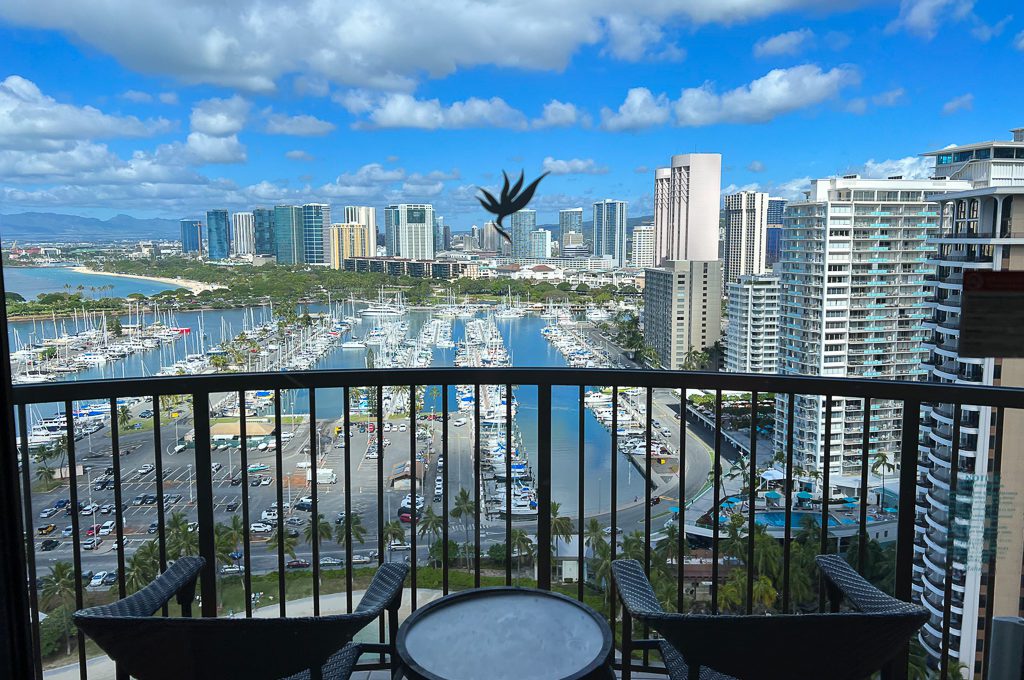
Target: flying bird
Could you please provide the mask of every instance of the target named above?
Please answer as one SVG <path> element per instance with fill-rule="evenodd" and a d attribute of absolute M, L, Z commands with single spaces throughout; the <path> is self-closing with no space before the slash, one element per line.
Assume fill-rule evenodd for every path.
<path fill-rule="evenodd" d="M 540 181 L 549 173 L 545 172 L 520 192 L 524 179 L 523 171 L 516 183 L 510 187 L 510 181 L 508 175 L 503 170 L 504 184 L 499 200 L 486 190 L 478 187 L 484 197 L 477 197 L 483 208 L 497 217 L 496 224 L 497 231 L 505 240 L 511 244 L 512 240 L 510 236 L 502 227 L 502 222 L 505 217 L 525 208 L 531 200 Z"/>

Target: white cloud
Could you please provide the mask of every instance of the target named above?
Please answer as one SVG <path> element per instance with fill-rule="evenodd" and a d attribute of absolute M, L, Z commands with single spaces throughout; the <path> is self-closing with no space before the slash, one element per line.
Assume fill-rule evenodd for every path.
<path fill-rule="evenodd" d="M 886 29 L 889 33 L 904 30 L 929 40 L 935 37 L 941 24 L 947 21 L 960 21 L 972 15 L 974 0 L 901 0 L 899 17 L 890 22 Z"/>
<path fill-rule="evenodd" d="M 868 103 L 866 98 L 854 98 L 847 102 L 844 108 L 847 112 L 857 115 L 862 115 L 867 112 Z"/>
<path fill-rule="evenodd" d="M 221 164 L 246 162 L 247 158 L 246 147 L 240 143 L 236 135 L 217 136 L 199 132 L 193 132 L 188 135 L 185 147 L 188 153 L 190 161 L 195 164 Z"/>
<path fill-rule="evenodd" d="M 269 109 L 264 112 L 267 117 L 266 132 L 270 134 L 276 134 L 298 136 L 321 136 L 327 134 L 336 128 L 335 124 L 322 120 L 310 115 L 301 115 L 289 116 L 285 114 L 272 114 Z"/>
<path fill-rule="evenodd" d="M 943 115 L 949 115 L 961 111 L 968 111 L 973 109 L 974 94 L 970 93 L 958 96 L 944 103 L 942 110 Z"/>
<path fill-rule="evenodd" d="M 366 113 L 373 110 L 376 98 L 372 93 L 364 89 L 353 89 L 333 94 L 331 98 L 334 102 L 342 106 L 350 113 L 358 115 Z"/>
<path fill-rule="evenodd" d="M 877 106 L 883 107 L 894 106 L 904 102 L 906 93 L 904 88 L 900 87 L 877 94 L 872 97 L 872 102 Z"/>
<path fill-rule="evenodd" d="M 305 75 L 299 75 L 293 82 L 293 87 L 296 93 L 300 95 L 309 95 L 319 97 L 326 97 L 330 92 L 330 85 L 326 78 L 316 75 L 309 76 Z"/>
<path fill-rule="evenodd" d="M 69 142 L 86 139 L 148 136 L 168 131 L 174 126 L 171 122 L 162 118 L 143 121 L 133 116 L 108 115 L 93 107 L 64 104 L 45 94 L 31 81 L 13 74 L 0 82 L 0 148 L 20 148 L 24 149 L 66 147 Z"/>
<path fill-rule="evenodd" d="M 843 5 L 812 0 L 727 0 L 712 2 L 655 0 L 645 3 L 613 3 L 606 0 L 567 0 L 558 3 L 530 0 L 516 3 L 368 0 L 330 3 L 319 0 L 296 0 L 290 3 L 210 2 L 206 0 L 178 0 L 168 3 L 147 3 L 134 0 L 108 0 L 98 12 L 95 4 L 73 0 L 6 0 L 0 4 L 0 19 L 12 25 L 59 31 L 114 58 L 125 67 L 138 72 L 170 76 L 187 83 L 204 83 L 262 92 L 273 90 L 284 76 L 306 76 L 341 85 L 410 92 L 421 77 L 442 78 L 457 71 L 485 65 L 532 70 L 563 70 L 582 47 L 598 45 L 616 58 L 658 57 L 678 58 L 683 52 L 659 36 L 668 27 L 696 28 L 711 23 L 728 25 L 809 7 L 817 13 L 843 11 Z M 657 40 L 649 45 L 637 45 L 635 33 Z"/>
<path fill-rule="evenodd" d="M 787 55 L 796 55 L 811 45 L 815 37 L 812 30 L 805 28 L 787 32 L 767 38 L 763 38 L 754 45 L 753 52 L 756 58 Z"/>
<path fill-rule="evenodd" d="M 1014 47 L 1018 50 L 1024 51 L 1024 31 L 1019 32 L 1014 39 Z"/>
<path fill-rule="evenodd" d="M 292 160 L 309 161 L 315 160 L 313 156 L 307 152 L 303 150 L 290 150 L 285 153 L 286 157 Z"/>
<path fill-rule="evenodd" d="M 176 105 L 179 103 L 179 99 L 177 93 L 172 91 L 164 92 L 158 94 L 158 98 L 160 102 L 169 105 Z"/>
<path fill-rule="evenodd" d="M 971 30 L 971 34 L 981 42 L 988 42 L 993 38 L 1001 35 L 1006 26 L 1012 21 L 1013 15 L 1008 15 L 995 24 L 991 25 L 987 24 L 979 19 L 975 19 L 975 25 Z"/>
<path fill-rule="evenodd" d="M 765 167 L 763 163 L 759 160 L 753 160 L 747 165 L 747 170 L 752 172 L 759 173 L 764 171 Z"/>
<path fill-rule="evenodd" d="M 377 101 L 369 112 L 368 120 L 356 123 L 356 127 L 377 128 L 459 129 L 464 128 L 487 127 L 522 129 L 526 127 L 526 118 L 521 112 L 511 107 L 501 98 L 482 99 L 474 97 L 443 106 L 438 99 L 422 100 L 403 93 L 385 95 Z"/>
<path fill-rule="evenodd" d="M 581 174 L 605 174 L 609 171 L 607 167 L 598 165 L 593 159 L 583 159 L 575 158 L 567 160 L 562 160 L 547 156 L 542 163 L 542 170 L 549 172 L 554 175 Z"/>
<path fill-rule="evenodd" d="M 905 179 L 927 179 L 932 176 L 934 169 L 934 159 L 920 156 L 910 156 L 900 159 L 891 159 L 879 161 L 870 158 L 858 172 L 866 178 L 886 178 L 894 176 L 901 176 Z"/>
<path fill-rule="evenodd" d="M 786 69 L 776 69 L 750 83 L 721 94 L 716 93 L 714 86 L 710 81 L 699 88 L 685 89 L 674 105 L 677 123 L 684 126 L 702 126 L 723 123 L 745 123 L 766 122 L 786 113 L 815 105 L 837 96 L 844 87 L 855 85 L 861 81 L 858 72 L 849 66 L 837 67 L 825 72 L 815 65 L 807 64 Z"/>
<path fill-rule="evenodd" d="M 533 128 L 566 127 L 581 123 L 588 124 L 589 118 L 572 103 L 566 103 L 553 99 L 544 106 L 541 117 L 533 120 L 531 124 Z"/>
<path fill-rule="evenodd" d="M 648 89 L 644 87 L 638 87 L 629 89 L 624 103 L 614 112 L 607 108 L 601 110 L 602 127 L 607 130 L 613 131 L 636 130 L 664 124 L 669 120 L 669 105 L 668 98 L 663 93 L 656 96 Z"/>
<path fill-rule="evenodd" d="M 127 90 L 120 95 L 121 98 L 130 101 L 137 103 L 147 103 L 153 100 L 152 95 L 148 94 L 148 93 L 136 90 Z"/>
<path fill-rule="evenodd" d="M 242 130 L 246 122 L 251 104 L 242 97 L 236 95 L 228 99 L 213 98 L 198 102 L 192 110 L 190 118 L 191 130 L 209 135 L 222 136 L 233 134 Z"/>

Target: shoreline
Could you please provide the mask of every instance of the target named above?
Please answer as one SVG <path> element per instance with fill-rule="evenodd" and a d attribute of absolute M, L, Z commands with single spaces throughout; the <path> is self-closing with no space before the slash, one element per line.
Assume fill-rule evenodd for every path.
<path fill-rule="evenodd" d="M 224 288 L 224 286 L 200 282 L 192 280 L 118 273 L 96 270 L 83 266 L 77 265 L 66 268 L 77 273 L 125 278 L 149 281 L 169 285 L 172 289 L 185 288 L 194 294 Z"/>

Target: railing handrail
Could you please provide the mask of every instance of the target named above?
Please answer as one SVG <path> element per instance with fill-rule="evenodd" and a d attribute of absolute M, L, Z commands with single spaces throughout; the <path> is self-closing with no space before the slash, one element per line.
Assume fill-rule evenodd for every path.
<path fill-rule="evenodd" d="M 175 394 L 234 392 L 241 390 L 292 389 L 393 386 L 398 385 L 511 384 L 565 386 L 595 386 L 612 385 L 647 388 L 680 388 L 751 392 L 770 392 L 857 398 L 879 398 L 917 402 L 956 403 L 995 407 L 1024 409 L 1024 388 L 968 385 L 833 377 L 690 371 L 508 367 L 496 368 L 429 367 L 425 368 L 333 369 L 268 373 L 241 373 L 127 378 L 20 385 L 12 387 L 14 405 Z"/>

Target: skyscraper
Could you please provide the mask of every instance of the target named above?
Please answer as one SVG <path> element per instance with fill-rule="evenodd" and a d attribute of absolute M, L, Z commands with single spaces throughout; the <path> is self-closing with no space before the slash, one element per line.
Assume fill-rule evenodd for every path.
<path fill-rule="evenodd" d="M 769 197 L 767 203 L 767 223 L 768 227 L 779 227 L 783 226 L 783 218 L 785 207 L 787 204 L 787 200 L 782 198 Z"/>
<path fill-rule="evenodd" d="M 327 264 L 334 269 L 343 269 L 343 261 L 348 258 L 357 257 L 372 257 L 371 246 L 366 239 L 369 232 L 364 225 L 356 223 L 332 224 L 329 230 L 326 256 Z"/>
<path fill-rule="evenodd" d="M 433 206 L 428 204 L 398 204 L 385 207 L 385 236 L 388 255 L 412 259 L 434 259 L 434 216 Z"/>
<path fill-rule="evenodd" d="M 623 267 L 626 262 L 626 245 L 627 203 L 623 201 L 604 199 L 593 204 L 593 255 L 598 256 L 611 256 L 615 267 Z"/>
<path fill-rule="evenodd" d="M 183 219 L 179 221 L 183 254 L 202 254 L 202 222 L 198 220 Z"/>
<path fill-rule="evenodd" d="M 724 340 L 725 358 L 725 370 L 731 372 L 776 374 L 778 360 L 779 278 L 771 273 L 756 276 L 744 275 L 738 281 L 727 284 L 728 311 L 728 324 Z"/>
<path fill-rule="evenodd" d="M 644 269 L 649 268 L 654 266 L 654 225 L 641 225 L 634 228 L 632 239 L 631 264 L 632 268 Z"/>
<path fill-rule="evenodd" d="M 645 270 L 644 305 L 644 339 L 656 351 L 664 368 L 674 370 L 683 368 L 690 350 L 701 351 L 714 345 L 721 338 L 721 262 L 715 261 L 665 261 L 662 268 L 653 268 Z"/>
<path fill-rule="evenodd" d="M 530 233 L 536 229 L 536 211 L 531 209 L 524 209 L 510 215 L 505 223 L 506 229 L 512 239 L 512 258 L 525 258 L 530 256 Z"/>
<path fill-rule="evenodd" d="M 287 265 L 300 264 L 304 262 L 303 236 L 303 211 L 300 206 L 280 205 L 274 208 L 275 234 L 275 246 L 277 263 Z"/>
<path fill-rule="evenodd" d="M 256 250 L 255 243 L 254 212 L 237 212 L 231 214 L 232 226 L 232 231 L 231 238 L 233 255 L 254 255 Z"/>
<path fill-rule="evenodd" d="M 255 253 L 259 255 L 276 255 L 275 220 L 275 214 L 273 209 L 263 208 L 257 208 L 253 210 L 254 226 Z"/>
<path fill-rule="evenodd" d="M 208 260 L 219 260 L 228 259 L 231 245 L 230 226 L 227 209 L 216 209 L 207 211 L 207 226 Z"/>
<path fill-rule="evenodd" d="M 559 211 L 559 225 L 558 240 L 561 245 L 565 238 L 565 234 L 571 231 L 583 233 L 583 207 L 576 207 L 578 208 L 563 209 Z"/>
<path fill-rule="evenodd" d="M 573 258 L 587 257 L 589 254 L 589 249 L 582 232 L 568 231 L 563 234 L 563 242 L 560 242 L 560 257 Z"/>
<path fill-rule="evenodd" d="M 324 252 L 324 245 L 330 225 L 330 206 L 326 204 L 310 203 L 302 205 L 303 223 L 303 238 L 304 260 L 307 264 L 326 264 Z"/>
<path fill-rule="evenodd" d="M 685 154 L 673 156 L 670 167 L 656 169 L 655 177 L 655 267 L 667 260 L 713 261 L 719 259 L 719 214 L 721 179 L 721 154 Z"/>
<path fill-rule="evenodd" d="M 496 223 L 492 221 L 488 221 L 484 225 L 481 231 L 481 249 L 485 251 L 489 251 L 504 255 L 508 255 L 512 252 L 508 241 L 500 235 Z"/>
<path fill-rule="evenodd" d="M 446 249 L 445 245 L 444 234 L 445 228 L 443 216 L 434 215 L 433 241 L 435 253 Z"/>
<path fill-rule="evenodd" d="M 738 282 L 741 276 L 759 275 L 765 272 L 765 252 L 769 197 L 766 192 L 743 191 L 726 196 L 724 200 L 726 217 L 724 274 L 726 283 Z"/>
<path fill-rule="evenodd" d="M 528 257 L 533 258 L 550 258 L 552 250 L 551 233 L 546 229 L 537 229 L 529 233 L 529 252 Z"/>

